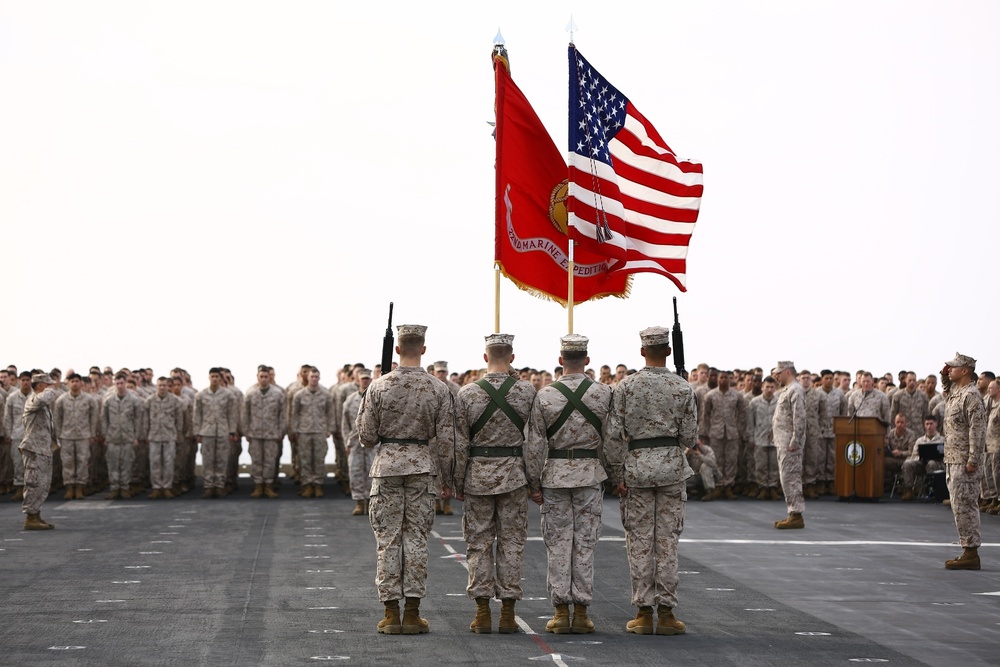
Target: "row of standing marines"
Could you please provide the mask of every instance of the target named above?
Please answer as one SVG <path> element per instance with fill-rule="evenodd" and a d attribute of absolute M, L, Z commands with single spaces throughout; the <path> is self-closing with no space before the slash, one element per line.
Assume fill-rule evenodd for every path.
<path fill-rule="evenodd" d="M 430 624 L 419 616 L 420 601 L 426 593 L 427 543 L 437 497 L 464 500 L 463 533 L 467 544 L 468 592 L 478 608 L 469 629 L 479 634 L 492 632 L 491 597 L 502 600 L 499 633 L 518 632 L 514 606 L 521 597 L 521 561 L 525 545 L 529 499 L 541 506 L 542 532 L 547 552 L 547 586 L 555 611 L 545 630 L 556 633 L 587 633 L 595 631 L 587 611 L 592 599 L 594 551 L 600 535 L 604 483 L 609 477 L 619 494 L 636 617 L 625 625 L 630 634 L 683 634 L 686 626 L 672 614 L 677 602 L 677 543 L 684 524 L 685 480 L 694 475 L 684 453 L 697 444 L 697 407 L 692 385 L 665 367 L 671 351 L 669 329 L 654 326 L 639 333 L 646 367 L 612 387 L 591 381 L 583 372 L 589 362 L 587 337 L 572 334 L 561 339 L 559 363 L 565 367 L 562 379 L 538 391 L 512 371 L 513 335 L 496 333 L 486 337 L 487 375 L 456 394 L 422 367 L 426 326 L 402 324 L 399 329 L 399 367 L 358 393 L 357 435 L 363 448 L 373 451 L 369 515 L 377 543 L 376 587 L 386 612 L 376 629 L 383 634 L 428 633 Z M 39 513 L 51 475 L 53 432 L 51 407 L 57 395 L 47 374 L 32 376 L 32 389 L 23 411 L 24 438 L 19 448 L 24 466 L 25 529 L 48 529 Z M 792 362 L 779 362 L 772 373 L 783 389 L 772 421 L 781 479 L 789 514 L 776 528 L 802 528 L 802 394 Z M 946 413 L 958 431 L 969 435 L 963 460 L 949 467 L 948 480 L 963 554 L 946 565 L 951 569 L 978 569 L 979 521 L 967 511 L 977 478 L 983 410 L 967 409 L 963 390 Z M 944 369 L 959 388 L 976 361 L 958 354 Z"/>
<path fill-rule="evenodd" d="M 646 366 L 614 388 L 591 381 L 585 374 L 588 338 L 573 334 L 561 338 L 559 363 L 565 368 L 561 380 L 538 391 L 512 371 L 513 335 L 498 333 L 485 337 L 486 376 L 453 396 L 449 388 L 422 369 L 426 327 L 418 325 L 398 326 L 399 368 L 371 383 L 363 396 L 356 423 L 361 445 L 378 449 L 371 470 L 372 483 L 369 514 L 377 544 L 376 587 L 385 612 L 376 629 L 385 635 L 428 633 L 430 624 L 419 615 L 419 604 L 426 593 L 427 539 L 433 520 L 435 498 L 454 496 L 464 502 L 463 531 L 467 545 L 468 593 L 477 606 L 470 628 L 475 633 L 492 633 L 491 598 L 501 600 L 499 633 L 516 633 L 515 602 L 521 598 L 521 565 L 526 539 L 529 500 L 539 504 L 547 556 L 547 587 L 555 612 L 545 629 L 556 634 L 594 632 L 588 613 L 593 588 L 594 550 L 600 536 L 604 481 L 610 477 L 618 489 L 632 584 L 632 602 L 639 612 L 625 627 L 629 633 L 671 635 L 684 633 L 686 625 L 675 617 L 678 578 L 677 543 L 683 527 L 685 480 L 693 474 L 683 453 L 697 440 L 697 411 L 692 385 L 665 368 L 670 351 L 670 330 L 654 326 L 639 333 Z"/>

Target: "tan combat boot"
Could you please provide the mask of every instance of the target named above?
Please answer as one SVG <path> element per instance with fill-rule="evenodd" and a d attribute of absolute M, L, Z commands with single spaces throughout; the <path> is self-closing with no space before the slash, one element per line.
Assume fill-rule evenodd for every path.
<path fill-rule="evenodd" d="M 15 485 L 14 490 L 14 494 L 11 499 L 11 502 L 18 502 L 23 501 L 23 486 L 19 486 Z"/>
<path fill-rule="evenodd" d="M 672 609 L 660 604 L 657 611 L 658 618 L 655 630 L 655 634 L 660 635 L 669 635 L 684 634 L 686 628 L 685 624 L 673 615 Z"/>
<path fill-rule="evenodd" d="M 354 508 L 351 515 L 357 516 L 365 514 L 365 504 L 364 500 L 357 500 Z"/>
<path fill-rule="evenodd" d="M 71 500 L 75 499 L 75 489 L 74 485 L 66 485 L 66 489 L 64 497 L 64 500 Z"/>
<path fill-rule="evenodd" d="M 300 497 L 305 498 L 312 498 L 314 494 L 313 487 L 312 485 L 303 485 L 299 493 Z"/>
<path fill-rule="evenodd" d="M 770 492 L 766 487 L 762 487 L 759 491 L 755 498 L 758 500 L 767 500 L 770 496 Z"/>
<path fill-rule="evenodd" d="M 774 523 L 775 528 L 780 529 L 800 529 L 804 528 L 804 521 L 800 513 L 790 512 L 788 516 L 784 519 Z"/>
<path fill-rule="evenodd" d="M 419 610 L 420 598 L 409 597 L 405 599 L 402 621 L 402 634 L 421 634 L 429 632 L 429 625 L 427 621 L 419 616 Z"/>
<path fill-rule="evenodd" d="M 325 493 L 323 484 L 314 484 L 313 487 L 313 497 L 318 498 L 324 497 Z"/>
<path fill-rule="evenodd" d="M 166 499 L 171 499 L 175 497 L 175 496 L 170 488 L 161 490 L 161 498 Z"/>
<path fill-rule="evenodd" d="M 278 493 L 274 490 L 273 486 L 269 484 L 265 484 L 263 490 L 264 496 L 269 499 L 275 499 L 279 497 Z"/>
<path fill-rule="evenodd" d="M 588 609 L 587 605 L 579 604 L 574 604 L 573 618 L 571 628 L 573 634 L 586 634 L 594 632 L 595 626 L 588 616 Z"/>
<path fill-rule="evenodd" d="M 901 495 L 901 500 L 904 502 L 909 502 L 913 500 L 914 494 L 912 490 L 908 489 Z"/>
<path fill-rule="evenodd" d="M 702 496 L 701 501 L 713 501 L 717 499 L 716 488 L 714 487 L 710 490 L 706 490 L 705 494 Z"/>
<path fill-rule="evenodd" d="M 442 511 L 444 515 L 449 516 L 453 516 L 453 511 L 451 505 L 450 499 L 445 499 L 442 504 Z"/>
<path fill-rule="evenodd" d="M 384 602 L 385 610 L 385 616 L 377 625 L 377 632 L 383 634 L 401 634 L 402 630 L 400 619 L 399 600 L 392 600 Z"/>
<path fill-rule="evenodd" d="M 513 599 L 504 599 L 502 602 L 501 614 L 498 626 L 498 632 L 502 634 L 510 634 L 519 632 L 519 627 L 515 618 L 515 605 L 516 601 Z"/>
<path fill-rule="evenodd" d="M 106 495 L 106 499 L 115 500 L 121 498 L 121 491 L 118 489 L 113 489 Z"/>
<path fill-rule="evenodd" d="M 41 518 L 39 513 L 35 513 L 31 514 L 27 514 L 24 523 L 24 530 L 49 530 L 54 529 L 54 525 L 47 523 Z"/>
<path fill-rule="evenodd" d="M 961 555 L 954 559 L 946 561 L 945 568 L 951 570 L 980 570 L 980 560 L 977 547 L 964 547 Z"/>
<path fill-rule="evenodd" d="M 781 493 L 777 487 L 770 487 L 770 500 L 777 501 L 782 499 Z"/>
<path fill-rule="evenodd" d="M 627 633 L 639 634 L 641 635 L 654 634 L 654 626 L 652 616 L 654 610 L 650 607 L 640 607 L 635 618 L 627 622 L 626 629 Z"/>
<path fill-rule="evenodd" d="M 264 488 L 262 484 L 255 484 L 254 488 L 250 494 L 250 498 L 262 498 L 264 493 Z"/>
<path fill-rule="evenodd" d="M 443 513 L 443 508 L 442 501 L 440 500 L 436 500 L 435 503 L 435 514 L 438 515 L 442 515 Z"/>
<path fill-rule="evenodd" d="M 470 626 L 471 631 L 478 634 L 490 634 L 492 631 L 492 622 L 489 598 L 482 597 L 475 599 L 477 610 L 476 616 Z"/>
<path fill-rule="evenodd" d="M 732 485 L 728 485 L 723 488 L 722 495 L 722 499 L 732 500 L 736 499 L 736 495 L 734 493 Z"/>
<path fill-rule="evenodd" d="M 75 490 L 75 499 L 85 499 L 85 485 L 76 485 Z"/>
<path fill-rule="evenodd" d="M 546 631 L 556 634 L 567 634 L 572 632 L 572 629 L 569 614 L 569 604 L 557 604 L 555 607 L 555 615 L 546 624 Z"/>
<path fill-rule="evenodd" d="M 151 499 L 158 499 L 162 498 L 162 491 L 159 489 L 155 489 L 149 494 L 148 498 Z"/>

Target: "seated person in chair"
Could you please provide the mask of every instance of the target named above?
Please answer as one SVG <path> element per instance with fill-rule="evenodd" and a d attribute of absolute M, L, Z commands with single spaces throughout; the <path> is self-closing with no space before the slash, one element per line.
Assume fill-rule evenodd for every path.
<path fill-rule="evenodd" d="M 910 457 L 903 463 L 902 468 L 904 490 L 902 501 L 911 501 L 918 491 L 917 479 L 923 479 L 923 475 L 944 469 L 943 461 L 937 460 L 922 461 L 919 456 L 919 446 L 923 444 L 932 444 L 944 446 L 944 438 L 938 431 L 938 421 L 933 415 L 926 415 L 923 421 L 925 433 L 915 441 Z"/>

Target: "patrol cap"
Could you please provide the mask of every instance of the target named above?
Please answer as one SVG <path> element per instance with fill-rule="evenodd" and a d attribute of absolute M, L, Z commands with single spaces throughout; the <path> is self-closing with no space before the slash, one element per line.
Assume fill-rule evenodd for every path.
<path fill-rule="evenodd" d="M 793 361 L 778 361 L 774 367 L 771 372 L 773 374 L 782 372 L 789 369 L 794 371 L 795 367 Z"/>
<path fill-rule="evenodd" d="M 485 336 L 485 345 L 488 347 L 499 345 L 505 345 L 512 346 L 514 335 L 511 334 L 496 333 Z"/>
<path fill-rule="evenodd" d="M 46 373 L 37 373 L 31 376 L 31 383 L 34 384 L 42 383 L 51 385 L 55 384 L 50 374 Z"/>
<path fill-rule="evenodd" d="M 364 368 L 360 368 L 355 371 L 356 376 L 360 379 L 361 378 L 371 378 L 372 374 L 371 370 Z"/>
<path fill-rule="evenodd" d="M 640 332 L 640 338 L 643 346 L 649 346 L 670 345 L 670 331 L 666 327 L 658 326 L 654 326 L 645 329 Z"/>
<path fill-rule="evenodd" d="M 585 336 L 577 334 L 570 334 L 560 338 L 560 348 L 561 352 L 586 352 L 588 348 L 589 339 Z"/>
<path fill-rule="evenodd" d="M 399 337 L 415 337 L 424 338 L 427 328 L 425 325 L 409 324 L 397 325 L 397 332 Z"/>
<path fill-rule="evenodd" d="M 952 367 L 967 367 L 974 372 L 976 364 L 976 360 L 966 355 L 956 352 L 955 358 L 947 362 L 946 365 Z"/>
<path fill-rule="evenodd" d="M 438 361 L 434 363 L 434 371 L 437 372 L 443 371 L 446 372 L 448 371 L 448 363 L 445 361 Z"/>

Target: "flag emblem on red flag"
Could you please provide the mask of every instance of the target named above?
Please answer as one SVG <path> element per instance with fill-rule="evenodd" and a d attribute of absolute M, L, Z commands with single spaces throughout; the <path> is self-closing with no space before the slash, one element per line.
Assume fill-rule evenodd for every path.
<path fill-rule="evenodd" d="M 679 159 L 651 124 L 622 93 L 612 86 L 571 44 L 569 50 L 569 182 L 567 206 L 572 236 L 581 248 L 610 258 L 612 273 L 652 272 L 667 276 L 682 291 L 686 291 L 686 260 L 690 240 L 698 215 L 703 188 L 703 171 L 700 163 Z"/>
<path fill-rule="evenodd" d="M 569 239 L 567 235 L 566 192 L 567 167 L 562 155 L 526 98 L 510 77 L 505 57 L 496 56 L 494 60 L 496 83 L 496 147 L 495 260 L 501 271 L 519 287 L 537 296 L 554 300 L 565 305 L 568 300 L 568 259 Z M 631 280 L 627 273 L 609 273 L 610 260 L 605 256 L 577 248 L 574 257 L 573 303 L 610 296 L 627 297 Z"/>

